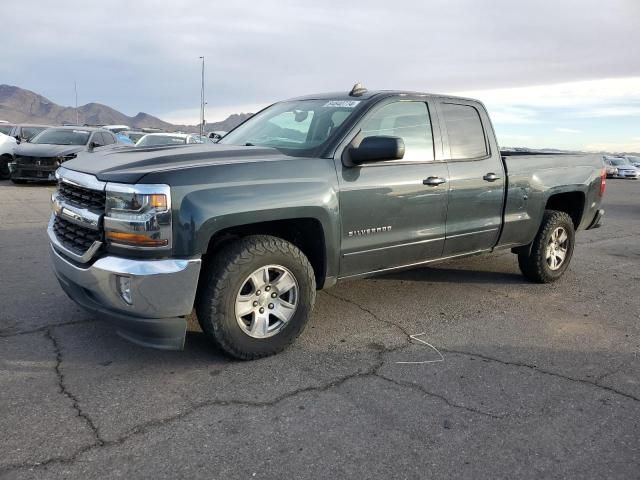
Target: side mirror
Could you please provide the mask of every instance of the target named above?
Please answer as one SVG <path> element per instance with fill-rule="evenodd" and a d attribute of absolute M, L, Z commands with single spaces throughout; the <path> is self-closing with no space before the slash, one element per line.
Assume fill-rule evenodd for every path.
<path fill-rule="evenodd" d="M 91 141 L 88 145 L 88 151 L 92 152 L 95 148 L 103 146 L 97 142 L 93 141 Z"/>
<path fill-rule="evenodd" d="M 349 152 L 351 160 L 354 164 L 359 165 L 368 162 L 374 162 L 390 160 L 402 159 L 405 152 L 405 145 L 403 139 L 399 137 L 389 136 L 371 136 L 363 139 L 358 147 L 352 148 Z"/>
<path fill-rule="evenodd" d="M 21 137 L 19 135 L 15 136 L 15 137 L 17 144 L 20 144 L 22 141 Z"/>

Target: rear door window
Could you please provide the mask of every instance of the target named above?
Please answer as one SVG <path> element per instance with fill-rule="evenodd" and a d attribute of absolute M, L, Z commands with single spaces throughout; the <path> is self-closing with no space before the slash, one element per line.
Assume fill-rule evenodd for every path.
<path fill-rule="evenodd" d="M 469 105 L 456 104 L 450 103 L 442 103 L 441 107 L 448 135 L 451 159 L 473 159 L 487 157 L 488 151 L 484 131 L 479 113 L 476 108 Z"/>

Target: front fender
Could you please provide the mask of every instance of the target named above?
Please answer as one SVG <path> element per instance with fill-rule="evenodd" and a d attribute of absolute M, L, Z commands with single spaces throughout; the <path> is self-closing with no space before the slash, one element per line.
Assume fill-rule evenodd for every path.
<path fill-rule="evenodd" d="M 331 160 L 317 159 L 304 159 L 305 165 L 281 171 L 278 167 L 263 168 L 260 179 L 251 178 L 247 180 L 221 181 L 210 184 L 187 185 L 172 187 L 172 196 L 174 211 L 174 255 L 187 257 L 204 254 L 207 250 L 211 238 L 218 233 L 230 228 L 263 222 L 305 218 L 316 219 L 322 226 L 327 264 L 327 276 L 337 276 L 339 256 L 340 228 L 336 173 Z M 235 168 L 236 178 L 242 178 L 242 171 Z"/>

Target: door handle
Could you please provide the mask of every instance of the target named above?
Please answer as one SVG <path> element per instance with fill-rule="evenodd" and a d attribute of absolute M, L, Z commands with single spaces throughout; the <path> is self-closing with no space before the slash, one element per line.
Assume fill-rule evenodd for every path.
<path fill-rule="evenodd" d="M 484 181 L 493 182 L 500 179 L 501 178 L 494 173 L 490 172 L 483 176 Z"/>
<path fill-rule="evenodd" d="M 437 186 L 442 184 L 446 182 L 445 178 L 431 176 L 423 180 L 423 185 L 432 186 Z"/>

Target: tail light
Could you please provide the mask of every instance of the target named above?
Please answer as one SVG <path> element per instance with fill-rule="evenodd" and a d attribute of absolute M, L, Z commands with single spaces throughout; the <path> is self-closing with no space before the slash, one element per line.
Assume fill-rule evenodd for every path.
<path fill-rule="evenodd" d="M 601 172 L 600 188 L 599 192 L 600 196 L 603 196 L 606 188 L 606 168 L 603 168 Z"/>

